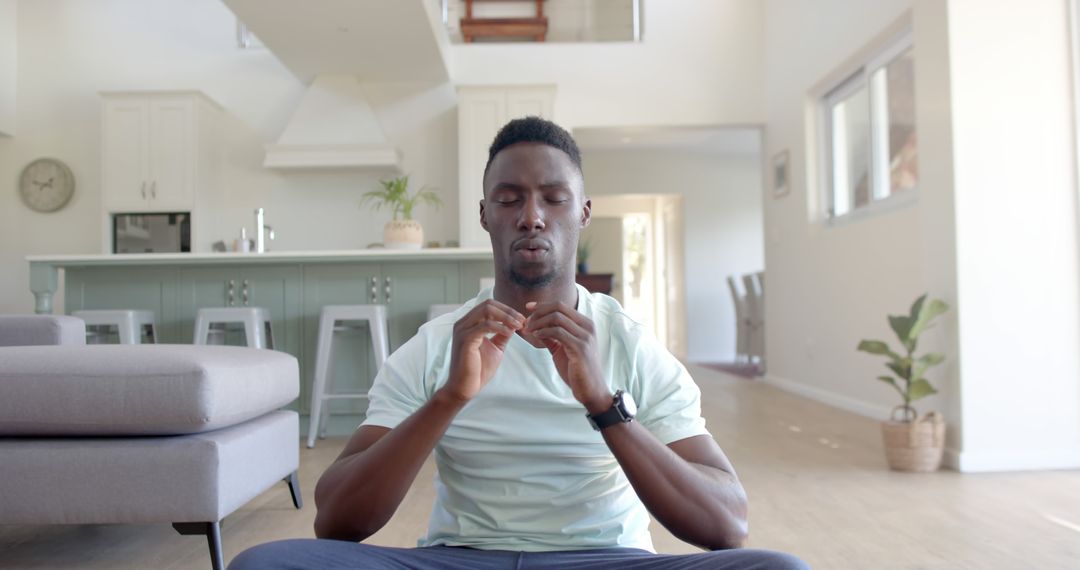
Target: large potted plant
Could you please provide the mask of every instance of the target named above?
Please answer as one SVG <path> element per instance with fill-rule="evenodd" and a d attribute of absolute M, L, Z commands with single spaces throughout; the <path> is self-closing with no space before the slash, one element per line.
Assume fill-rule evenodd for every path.
<path fill-rule="evenodd" d="M 443 204 L 434 191 L 425 186 L 410 195 L 408 191 L 409 179 L 408 174 L 400 177 L 381 181 L 382 189 L 369 191 L 362 195 L 361 204 L 372 203 L 377 212 L 385 205 L 391 209 L 393 217 L 384 228 L 384 247 L 396 249 L 420 249 L 425 241 L 422 225 L 412 218 L 413 208 L 420 203 L 427 203 L 439 208 Z"/>
<path fill-rule="evenodd" d="M 917 299 L 911 307 L 908 315 L 893 315 L 888 317 L 889 324 L 902 345 L 899 351 L 892 350 L 887 343 L 877 340 L 864 340 L 859 343 L 857 350 L 887 357 L 885 365 L 893 374 L 878 376 L 879 380 L 893 387 L 901 397 L 902 403 L 893 409 L 890 420 L 882 423 L 886 454 L 890 468 L 900 471 L 936 471 L 940 466 L 944 444 L 945 424 L 940 414 L 932 412 L 920 417 L 911 403 L 938 392 L 923 375 L 932 367 L 942 363 L 945 358 L 943 354 L 930 352 L 916 357 L 919 336 L 932 325 L 935 319 L 949 309 L 945 302 L 935 299 L 927 301 L 925 293 Z"/>

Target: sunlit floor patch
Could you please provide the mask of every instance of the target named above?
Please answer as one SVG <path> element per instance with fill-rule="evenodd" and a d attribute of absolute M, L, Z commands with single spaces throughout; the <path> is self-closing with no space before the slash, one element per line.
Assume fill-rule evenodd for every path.
<path fill-rule="evenodd" d="M 1067 528 L 1073 531 L 1080 533 L 1080 524 L 1077 524 L 1050 514 L 1042 513 L 1043 517 L 1048 520 L 1063 527 Z"/>

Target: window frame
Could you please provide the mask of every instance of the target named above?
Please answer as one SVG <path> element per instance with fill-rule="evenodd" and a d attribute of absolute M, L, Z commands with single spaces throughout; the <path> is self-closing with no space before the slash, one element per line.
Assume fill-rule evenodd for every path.
<path fill-rule="evenodd" d="M 910 26 L 906 26 L 902 31 L 892 36 L 867 56 L 848 69 L 852 70 L 820 91 L 816 100 L 819 130 L 819 164 L 821 196 L 820 219 L 827 225 L 839 225 L 909 205 L 917 201 L 920 184 L 918 180 L 913 188 L 891 193 L 888 165 L 889 161 L 887 103 L 882 101 L 880 92 L 873 88 L 874 74 L 907 54 L 915 55 L 914 37 Z M 866 205 L 855 206 L 854 188 L 848 187 L 848 210 L 843 214 L 835 215 L 837 201 L 835 189 L 833 107 L 856 92 L 866 88 L 870 118 L 868 116 L 870 149 L 867 154 L 870 200 Z M 874 117 L 884 111 L 885 129 L 881 128 L 880 117 Z M 882 180 L 890 194 L 882 197 Z M 885 140 L 884 159 L 879 145 Z"/>

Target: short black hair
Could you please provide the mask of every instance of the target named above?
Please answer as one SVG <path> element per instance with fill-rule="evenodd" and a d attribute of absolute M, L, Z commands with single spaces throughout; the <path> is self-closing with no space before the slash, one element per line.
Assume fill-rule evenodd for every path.
<path fill-rule="evenodd" d="M 512 120 L 501 128 L 494 139 L 489 149 L 488 159 L 484 171 L 485 178 L 490 166 L 496 155 L 504 149 L 518 143 L 541 143 L 560 150 L 567 154 L 580 172 L 582 171 L 581 151 L 569 132 L 553 122 L 536 116 L 529 116 Z"/>

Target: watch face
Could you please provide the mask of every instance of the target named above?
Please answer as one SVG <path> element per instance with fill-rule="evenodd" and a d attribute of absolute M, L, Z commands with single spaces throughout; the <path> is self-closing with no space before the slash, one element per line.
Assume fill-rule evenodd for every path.
<path fill-rule="evenodd" d="M 24 168 L 20 177 L 19 186 L 20 195 L 25 204 L 37 212 L 51 212 L 62 208 L 72 197 L 75 186 L 75 180 L 69 168 L 61 161 L 49 158 L 41 158 L 32 162 Z"/>
<path fill-rule="evenodd" d="M 621 397 L 623 407 L 625 411 L 628 416 L 632 417 L 636 416 L 638 410 L 635 402 L 630 394 L 626 392 L 622 392 Z"/>

